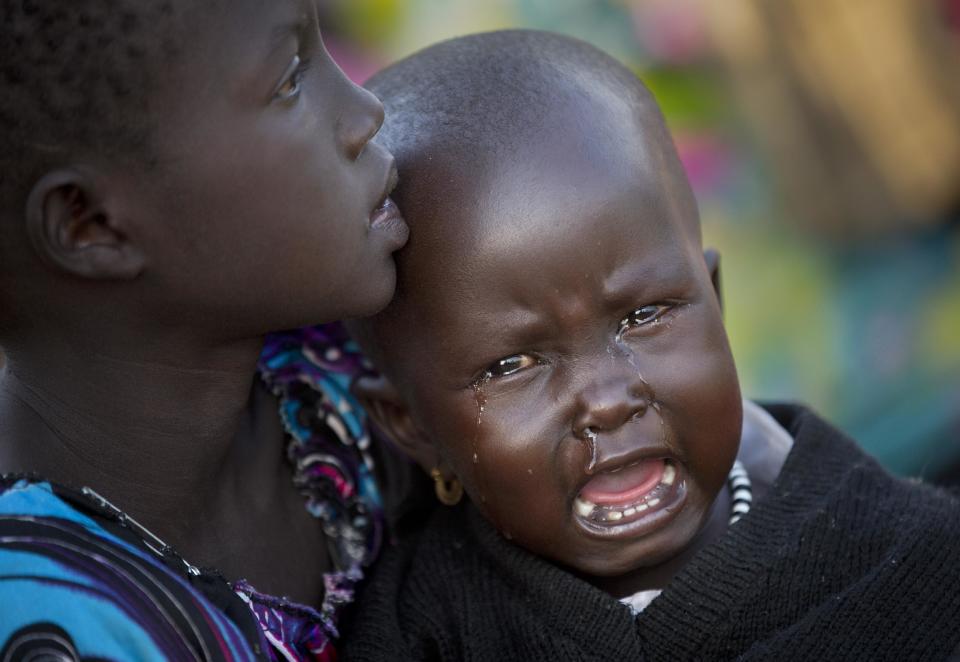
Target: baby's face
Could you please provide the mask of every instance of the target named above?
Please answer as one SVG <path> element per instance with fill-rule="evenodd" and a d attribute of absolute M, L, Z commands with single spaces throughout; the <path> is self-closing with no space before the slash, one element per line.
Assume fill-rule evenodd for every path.
<path fill-rule="evenodd" d="M 541 149 L 519 150 L 511 165 L 497 165 L 496 174 L 445 178 L 446 195 L 421 192 L 433 219 L 402 262 L 401 275 L 410 282 L 403 307 L 415 333 L 395 333 L 403 358 L 399 373 L 417 426 L 463 483 L 470 497 L 502 533 L 533 552 L 590 575 L 609 576 L 668 560 L 689 545 L 706 520 L 738 449 L 741 421 L 740 393 L 717 298 L 695 232 L 695 210 L 684 180 L 635 139 L 585 144 L 568 135 Z"/>

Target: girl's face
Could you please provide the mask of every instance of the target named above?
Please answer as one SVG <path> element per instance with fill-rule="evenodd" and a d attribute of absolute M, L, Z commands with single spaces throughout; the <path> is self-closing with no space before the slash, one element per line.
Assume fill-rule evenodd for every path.
<path fill-rule="evenodd" d="M 152 252 L 144 282 L 155 289 L 158 314 L 170 317 L 170 323 L 246 335 L 375 312 L 391 298 L 396 280 L 392 253 L 406 242 L 407 226 L 387 197 L 396 179 L 392 155 L 370 142 L 383 121 L 383 107 L 373 95 L 350 82 L 328 55 L 321 41 L 313 2 L 294 0 L 271 2 L 249 1 L 229 3 L 229 10 L 184 29 L 182 50 L 156 98 L 160 120 L 156 128 L 157 168 L 134 182 L 137 202 L 147 219 L 138 229 Z"/>
<path fill-rule="evenodd" d="M 392 326 L 397 386 L 405 393 L 415 425 L 435 449 L 435 456 L 419 458 L 424 465 L 441 462 L 459 477 L 471 499 L 503 533 L 531 551 L 591 576 L 617 575 L 666 561 L 687 548 L 705 523 L 737 452 L 742 419 L 739 387 L 710 274 L 695 236 L 696 212 L 685 183 L 654 158 L 644 157 L 650 150 L 629 137 L 596 151 L 571 145 L 556 152 L 525 149 L 493 178 L 464 176 L 462 192 L 453 184 L 449 198 L 424 196 L 433 207 L 422 216 L 414 205 L 421 237 L 431 237 L 442 224 L 444 241 L 415 243 L 401 256 L 402 305 L 384 314 L 402 322 L 405 333 Z"/>

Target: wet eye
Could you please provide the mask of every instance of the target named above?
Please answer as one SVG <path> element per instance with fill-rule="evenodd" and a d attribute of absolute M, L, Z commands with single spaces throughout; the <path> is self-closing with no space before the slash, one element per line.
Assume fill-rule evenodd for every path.
<path fill-rule="evenodd" d="M 521 370 L 537 365 L 537 359 L 527 354 L 518 354 L 500 359 L 489 366 L 486 371 L 484 377 L 487 379 L 509 376 Z"/>
<path fill-rule="evenodd" d="M 672 306 L 671 304 L 648 304 L 633 311 L 620 321 L 618 333 L 622 333 L 632 328 L 638 327 L 657 322 L 663 314 L 669 310 Z"/>
<path fill-rule="evenodd" d="M 276 90 L 274 95 L 275 99 L 282 101 L 287 101 L 296 97 L 299 93 L 301 89 L 301 84 L 303 76 L 309 66 L 309 60 L 303 60 L 298 56 L 294 56 L 284 75 L 283 81 Z"/>

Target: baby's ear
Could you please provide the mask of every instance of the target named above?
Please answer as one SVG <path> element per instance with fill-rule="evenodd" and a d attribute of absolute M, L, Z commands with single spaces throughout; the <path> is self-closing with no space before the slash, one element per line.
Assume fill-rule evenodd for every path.
<path fill-rule="evenodd" d="M 427 472 L 436 465 L 436 450 L 426 441 L 413 421 L 408 409 L 394 385 L 385 377 L 378 375 L 364 375 L 352 382 L 351 390 L 378 429 L 382 433 L 403 452 L 420 465 Z"/>
<path fill-rule="evenodd" d="M 723 305 L 721 285 L 720 255 L 718 251 L 709 248 L 704 251 L 704 258 L 713 286 L 713 287 L 722 311 Z"/>
<path fill-rule="evenodd" d="M 28 196 L 25 212 L 25 227 L 32 246 L 42 260 L 54 269 L 82 278 L 124 280 L 134 278 L 140 274 L 144 266 L 144 256 L 129 239 L 123 226 L 123 214 L 115 208 L 102 184 L 94 176 L 79 169 L 68 168 L 48 172 L 35 183 Z"/>

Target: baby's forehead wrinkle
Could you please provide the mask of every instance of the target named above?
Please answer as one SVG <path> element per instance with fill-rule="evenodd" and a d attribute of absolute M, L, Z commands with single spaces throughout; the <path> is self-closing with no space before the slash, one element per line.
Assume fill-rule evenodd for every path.
<path fill-rule="evenodd" d="M 684 240 L 679 238 L 658 249 L 655 259 L 633 260 L 625 262 L 602 281 L 603 298 L 608 301 L 626 301 L 639 290 L 651 290 L 689 278 L 691 270 Z"/>
<path fill-rule="evenodd" d="M 550 322 L 542 315 L 523 307 L 482 311 L 469 321 L 475 333 L 468 337 L 484 339 L 484 346 L 476 348 L 481 352 L 496 353 L 498 349 L 508 353 L 514 351 L 529 349 L 530 344 L 544 337 L 550 328 Z M 473 354 L 466 348 L 459 348 L 458 353 L 462 355 Z M 451 336 L 457 338 L 465 337 L 466 334 L 452 333 Z"/>

